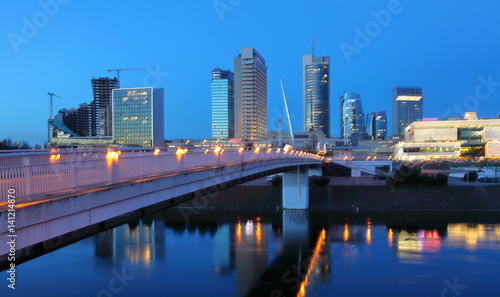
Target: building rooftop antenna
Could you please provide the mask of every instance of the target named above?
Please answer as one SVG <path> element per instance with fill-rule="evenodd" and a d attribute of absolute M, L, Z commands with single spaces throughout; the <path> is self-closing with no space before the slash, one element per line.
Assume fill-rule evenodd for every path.
<path fill-rule="evenodd" d="M 315 38 L 313 37 L 311 41 L 312 45 L 312 55 L 314 58 L 315 52 Z"/>

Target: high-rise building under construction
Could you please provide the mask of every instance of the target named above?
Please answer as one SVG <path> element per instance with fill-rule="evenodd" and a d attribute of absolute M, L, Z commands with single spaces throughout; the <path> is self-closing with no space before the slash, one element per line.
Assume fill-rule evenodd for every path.
<path fill-rule="evenodd" d="M 112 136 L 112 90 L 119 88 L 119 82 L 117 78 L 99 77 L 101 78 L 92 78 L 91 83 L 92 83 L 93 99 L 92 105 L 91 126 L 93 130 L 91 136 Z"/>

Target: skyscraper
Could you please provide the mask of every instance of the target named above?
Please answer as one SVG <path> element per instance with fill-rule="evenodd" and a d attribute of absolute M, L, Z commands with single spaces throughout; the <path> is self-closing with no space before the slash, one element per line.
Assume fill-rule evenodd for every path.
<path fill-rule="evenodd" d="M 91 125 L 92 129 L 91 136 L 112 136 L 112 90 L 119 87 L 119 83 L 117 78 L 99 77 L 101 78 L 93 78 L 91 81 L 94 101 L 91 104 L 92 113 L 91 120 Z"/>
<path fill-rule="evenodd" d="M 423 118 L 423 99 L 421 87 L 395 87 L 392 92 L 392 135 L 397 136 L 403 136 L 405 127 L 417 120 Z"/>
<path fill-rule="evenodd" d="M 212 138 L 234 138 L 234 74 L 228 70 L 222 70 L 217 68 L 212 71 L 212 84 L 211 82 L 212 90 Z"/>
<path fill-rule="evenodd" d="M 315 57 L 311 54 L 303 56 L 302 70 L 303 82 L 303 131 L 306 132 L 317 130 L 322 130 L 327 137 L 330 136 L 330 56 Z"/>
<path fill-rule="evenodd" d="M 123 145 L 148 147 L 159 146 L 164 146 L 164 98 L 163 89 L 154 89 L 149 86 L 144 88 L 114 89 L 112 94 L 113 104 L 113 139 L 115 143 Z"/>
<path fill-rule="evenodd" d="M 387 134 L 387 119 L 385 111 L 376 112 L 370 113 L 366 116 L 366 133 L 368 138 L 372 140 L 382 140 L 386 138 Z"/>
<path fill-rule="evenodd" d="M 240 138 L 253 141 L 263 139 L 267 139 L 268 128 L 267 115 L 267 67 L 263 58 L 254 48 L 242 48 L 239 56 L 234 58 L 235 71 L 234 75 L 235 79 L 235 90 L 234 94 L 235 100 L 235 138 Z"/>
<path fill-rule="evenodd" d="M 364 116 L 362 108 L 361 99 L 360 95 L 355 93 L 344 92 L 343 96 L 340 97 L 341 113 L 341 137 L 346 139 L 346 143 L 353 144 L 357 145 L 357 141 L 362 137 L 365 131 L 364 124 Z"/>

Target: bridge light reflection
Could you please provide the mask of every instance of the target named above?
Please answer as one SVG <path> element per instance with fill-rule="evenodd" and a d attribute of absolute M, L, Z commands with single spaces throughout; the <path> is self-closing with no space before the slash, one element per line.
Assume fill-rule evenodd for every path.
<path fill-rule="evenodd" d="M 245 148 L 240 146 L 238 150 L 239 153 L 243 153 L 244 149 Z"/>
<path fill-rule="evenodd" d="M 242 239 L 242 230 L 243 228 L 241 222 L 239 221 L 236 227 L 236 234 L 237 244 L 240 244 Z"/>
<path fill-rule="evenodd" d="M 326 231 L 327 230 L 323 229 L 322 230 L 317 241 L 312 255 L 307 270 L 304 280 L 300 283 L 300 287 L 298 292 L 297 297 L 305 297 L 306 295 L 306 288 L 309 284 L 309 277 L 314 267 L 318 262 L 320 259 L 322 250 L 323 252 L 325 251 L 325 247 L 327 243 L 326 238 Z"/>
<path fill-rule="evenodd" d="M 344 242 L 347 242 L 349 239 L 349 225 L 346 223 L 344 226 L 343 238 Z"/>
<path fill-rule="evenodd" d="M 255 153 L 259 153 L 261 149 L 258 145 L 255 149 Z"/>
<path fill-rule="evenodd" d="M 256 225 L 255 235 L 257 248 L 260 248 L 262 243 L 262 227 L 260 222 L 257 222 Z"/>
<path fill-rule="evenodd" d="M 222 149 L 220 146 L 216 146 L 214 149 L 214 153 L 219 154 L 217 153 L 221 153 Z"/>
<path fill-rule="evenodd" d="M 159 155 L 160 151 L 160 149 L 156 148 L 154 152 L 154 156 L 155 156 Z"/>

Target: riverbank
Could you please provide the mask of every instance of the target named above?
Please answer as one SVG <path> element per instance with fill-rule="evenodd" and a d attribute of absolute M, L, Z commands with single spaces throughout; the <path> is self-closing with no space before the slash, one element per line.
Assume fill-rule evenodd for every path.
<path fill-rule="evenodd" d="M 345 180 L 341 185 L 338 181 L 332 185 L 322 187 L 310 185 L 310 209 L 325 209 L 335 211 L 371 210 L 378 211 L 412 211 L 433 210 L 470 211 L 500 211 L 500 185 L 468 185 L 437 187 L 421 186 L 414 187 L 404 186 L 395 188 L 384 185 L 380 181 L 358 180 Z M 202 196 L 179 205 L 176 207 L 207 209 L 279 209 L 281 205 L 281 186 L 272 186 L 261 181 L 255 182 L 229 188 L 206 196 Z"/>

